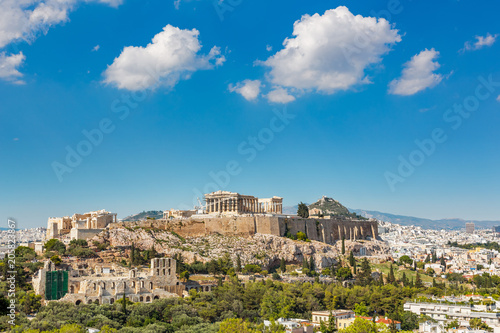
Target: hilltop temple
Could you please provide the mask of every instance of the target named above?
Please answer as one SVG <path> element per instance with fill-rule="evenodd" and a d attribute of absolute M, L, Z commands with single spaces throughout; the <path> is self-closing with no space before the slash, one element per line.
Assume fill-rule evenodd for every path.
<path fill-rule="evenodd" d="M 217 213 L 222 214 L 236 215 L 243 214 L 264 214 L 268 213 L 273 214 L 282 214 L 283 203 L 282 205 L 283 198 L 274 196 L 272 198 L 260 199 L 256 197 L 248 195 L 243 195 L 235 192 L 223 191 L 219 191 L 205 194 L 206 208 L 206 213 L 209 214 Z"/>
<path fill-rule="evenodd" d="M 46 239 L 58 238 L 65 235 L 69 235 L 71 239 L 87 239 L 92 237 L 100 232 L 107 227 L 110 223 L 117 222 L 117 214 L 108 212 L 103 209 L 98 211 L 94 211 L 82 214 L 73 214 L 72 216 L 58 217 L 50 217 L 48 220 L 47 232 Z"/>

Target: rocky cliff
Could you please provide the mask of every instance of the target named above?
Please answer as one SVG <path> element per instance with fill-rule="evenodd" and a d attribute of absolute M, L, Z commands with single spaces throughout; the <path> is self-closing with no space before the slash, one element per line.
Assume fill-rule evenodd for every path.
<path fill-rule="evenodd" d="M 235 262 L 238 253 L 243 264 L 258 264 L 268 268 L 279 264 L 281 257 L 289 263 L 295 263 L 300 264 L 304 258 L 313 257 L 318 268 L 328 267 L 335 263 L 341 251 L 341 242 L 331 245 L 316 241 L 304 242 L 267 234 L 254 234 L 248 237 L 228 236 L 217 234 L 212 234 L 202 237 L 183 237 L 173 232 L 152 228 L 138 227 L 134 228 L 114 228 L 105 230 L 90 241 L 109 242 L 112 247 L 127 247 L 134 243 L 135 247 L 146 250 L 154 247 L 156 251 L 171 256 L 179 252 L 188 263 L 197 260 L 204 262 L 221 257 L 228 252 Z M 369 255 L 386 254 L 388 250 L 384 242 L 378 241 L 345 241 L 346 251 L 352 250 L 359 254 L 359 249 L 364 247 Z"/>

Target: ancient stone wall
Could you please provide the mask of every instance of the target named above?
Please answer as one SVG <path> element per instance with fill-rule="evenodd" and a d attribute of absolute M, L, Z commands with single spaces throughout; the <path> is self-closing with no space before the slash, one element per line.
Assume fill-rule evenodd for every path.
<path fill-rule="evenodd" d="M 367 239 L 367 237 L 378 238 L 378 225 L 376 221 L 356 220 L 337 218 L 330 219 L 296 218 L 288 218 L 277 216 L 254 215 L 256 216 L 227 216 L 206 218 L 198 217 L 183 219 L 161 220 L 152 220 L 132 222 L 123 222 L 111 224 L 109 228 L 122 227 L 132 228 L 137 227 L 163 229 L 175 232 L 184 237 L 201 237 L 210 234 L 217 233 L 230 236 L 249 236 L 256 233 L 283 236 L 288 232 L 293 235 L 303 231 L 309 239 L 331 244 L 343 238 L 350 240 Z"/>

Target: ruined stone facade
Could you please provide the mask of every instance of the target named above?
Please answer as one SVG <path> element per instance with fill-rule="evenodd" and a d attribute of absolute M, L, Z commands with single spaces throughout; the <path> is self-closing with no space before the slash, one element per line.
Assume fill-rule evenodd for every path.
<path fill-rule="evenodd" d="M 256 214 L 248 216 L 212 216 L 202 217 L 198 216 L 185 219 L 179 219 L 148 221 L 126 222 L 113 223 L 109 228 L 140 226 L 157 228 L 175 232 L 184 237 L 199 237 L 217 233 L 230 236 L 250 236 L 257 233 L 284 236 L 288 233 L 295 235 L 300 231 L 305 233 L 309 239 L 331 244 L 343 238 L 349 240 L 374 239 L 378 238 L 378 226 L 377 221 L 369 220 L 358 220 L 339 217 L 339 218 L 322 219 L 260 215 Z"/>
<path fill-rule="evenodd" d="M 73 239 L 87 239 L 94 236 L 105 228 L 111 223 L 117 221 L 117 214 L 108 212 L 104 210 L 100 210 L 81 214 L 74 214 L 73 216 L 59 217 L 50 217 L 48 220 L 47 232 L 46 239 L 58 238 L 61 236 L 68 235 Z"/>
<path fill-rule="evenodd" d="M 274 196 L 273 198 L 260 199 L 253 196 L 239 194 L 235 192 L 221 191 L 217 191 L 205 195 L 206 207 L 205 212 L 208 214 L 223 214 L 228 215 L 251 214 L 282 214 L 282 198 Z"/>
<path fill-rule="evenodd" d="M 126 269 L 112 265 L 96 266 L 93 270 L 83 269 L 69 269 L 68 288 L 68 293 L 58 301 L 72 302 L 77 305 L 94 303 L 103 304 L 112 304 L 117 300 L 122 298 L 124 294 L 131 302 L 151 302 L 155 299 L 180 296 L 185 288 L 176 278 L 176 260 L 169 258 L 156 258 L 151 260 L 151 266 L 148 270 Z M 47 261 L 43 269 L 40 269 L 33 281 L 34 291 L 40 295 L 45 296 L 45 277 L 47 272 L 55 270 L 51 262 Z"/>

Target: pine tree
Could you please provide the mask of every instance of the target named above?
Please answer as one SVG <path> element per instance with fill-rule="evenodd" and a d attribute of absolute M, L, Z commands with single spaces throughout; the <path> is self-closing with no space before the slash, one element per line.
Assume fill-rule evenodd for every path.
<path fill-rule="evenodd" d="M 125 316 L 127 316 L 127 307 L 126 309 L 127 300 L 125 296 L 125 292 L 123 293 L 122 302 L 122 309 Z"/>
<path fill-rule="evenodd" d="M 281 258 L 280 265 L 280 269 L 282 273 L 286 272 L 286 263 L 284 259 L 285 258 Z"/>
<path fill-rule="evenodd" d="M 372 281 L 372 275 L 371 277 L 372 272 L 371 269 L 370 264 L 366 258 L 364 258 L 361 263 L 360 270 L 358 273 L 357 278 L 358 284 L 364 286 L 369 285 Z"/>
<path fill-rule="evenodd" d="M 383 273 L 380 273 L 378 281 L 378 285 L 380 286 L 384 286 L 385 282 L 384 284 L 384 280 Z"/>
<path fill-rule="evenodd" d="M 130 265 L 133 265 L 135 261 L 135 254 L 136 256 L 135 252 L 136 252 L 134 243 L 133 242 L 131 246 L 130 259 Z"/>
<path fill-rule="evenodd" d="M 432 287 L 435 287 L 433 288 L 437 287 L 436 281 L 435 278 L 433 278 L 432 283 Z"/>
<path fill-rule="evenodd" d="M 424 262 L 427 263 L 429 263 L 431 261 L 430 256 L 428 253 L 427 255 Z"/>
<path fill-rule="evenodd" d="M 349 262 L 350 266 L 353 267 L 355 266 L 355 259 L 353 253 L 353 251 L 350 251 Z"/>
<path fill-rule="evenodd" d="M 421 280 L 420 274 L 417 272 L 416 276 L 415 285 L 416 288 L 422 288 L 423 286 L 423 284 Z"/>
<path fill-rule="evenodd" d="M 413 277 L 409 282 L 409 287 L 412 288 L 414 287 Z"/>
<path fill-rule="evenodd" d="M 437 257 L 435 252 L 432 252 L 432 263 L 435 263 L 437 261 Z"/>
<path fill-rule="evenodd" d="M 241 258 L 239 254 L 237 254 L 236 261 L 236 270 L 237 272 L 241 272 L 242 269 Z"/>
<path fill-rule="evenodd" d="M 315 269 L 315 264 L 313 256 L 311 255 L 309 262 L 309 269 L 310 271 L 314 271 Z"/>
<path fill-rule="evenodd" d="M 444 267 L 444 270 L 446 270 L 446 263 L 443 255 L 440 259 L 440 265 Z"/>
<path fill-rule="evenodd" d="M 413 268 L 415 272 L 417 269 L 417 261 L 415 260 L 413 264 L 414 264 Z"/>
<path fill-rule="evenodd" d="M 406 286 L 404 287 L 408 286 L 408 280 L 406 276 L 405 272 L 403 272 L 402 279 L 403 286 Z"/>
<path fill-rule="evenodd" d="M 343 252 L 341 252 L 343 256 L 345 253 L 345 237 L 342 237 L 342 247 L 341 251 Z"/>
<path fill-rule="evenodd" d="M 354 261 L 353 269 L 353 273 L 356 274 L 357 272 L 356 261 Z"/>
<path fill-rule="evenodd" d="M 307 206 L 307 205 L 302 202 L 301 202 L 298 204 L 297 215 L 303 218 L 308 218 L 309 216 L 309 210 Z"/>
<path fill-rule="evenodd" d="M 309 267 L 307 259 L 305 257 L 303 258 L 302 269 L 309 269 Z"/>
<path fill-rule="evenodd" d="M 387 279 L 387 283 L 391 284 L 395 282 L 396 281 L 393 269 L 392 262 L 390 266 L 390 271 Z"/>

